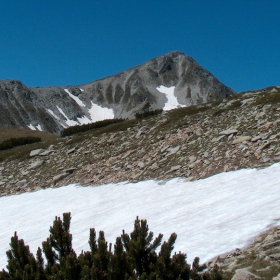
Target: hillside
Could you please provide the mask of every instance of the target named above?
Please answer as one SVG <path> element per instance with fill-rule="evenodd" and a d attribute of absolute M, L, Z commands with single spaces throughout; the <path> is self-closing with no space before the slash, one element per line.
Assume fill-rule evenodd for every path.
<path fill-rule="evenodd" d="M 130 120 L 69 137 L 46 141 L 28 146 L 18 147 L 13 150 L 0 152 L 1 164 L 1 194 L 13 194 L 40 188 L 63 185 L 75 182 L 83 184 L 94 184 L 98 185 L 111 182 L 130 181 L 136 181 L 150 179 L 166 179 L 176 177 L 185 177 L 189 180 L 204 178 L 220 172 L 249 167 L 259 167 L 266 166 L 279 161 L 280 156 L 279 143 L 279 112 L 278 107 L 280 87 L 273 87 L 260 91 L 243 93 L 223 101 L 168 111 L 156 116 L 143 119 Z M 30 150 L 41 149 L 36 156 L 29 157 Z M 53 179 L 60 174 L 64 179 Z M 19 182 L 26 180 L 24 188 Z M 10 156 L 15 159 L 4 158 Z"/>
<path fill-rule="evenodd" d="M 162 114 L 141 119 L 134 119 L 64 138 L 46 139 L 43 142 L 0 152 L 0 196 L 5 196 L 76 183 L 83 185 L 98 185 L 125 181 L 136 182 L 150 179 L 165 180 L 176 177 L 181 177 L 188 181 L 192 181 L 208 177 L 217 173 L 251 167 L 261 168 L 280 161 L 279 131 L 280 121 L 279 115 L 280 87 L 275 86 L 264 89 L 250 92 L 244 92 L 226 99 L 194 106 L 165 111 Z M 277 246 L 279 229 L 274 229 L 266 236 L 272 236 Z M 220 266 L 228 268 L 226 264 L 228 258 L 222 257 L 215 262 L 221 262 Z M 247 267 L 246 257 L 240 253 L 244 261 L 238 259 L 237 263 L 244 263 L 243 267 Z M 259 242 L 269 243 L 267 237 L 260 237 Z M 264 258 L 274 250 L 273 250 L 261 256 Z M 261 255 L 255 259 L 260 260 Z"/>

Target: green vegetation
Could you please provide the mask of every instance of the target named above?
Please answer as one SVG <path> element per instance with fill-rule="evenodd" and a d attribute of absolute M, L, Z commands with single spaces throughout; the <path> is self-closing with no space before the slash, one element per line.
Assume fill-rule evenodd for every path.
<path fill-rule="evenodd" d="M 147 118 L 147 117 L 156 115 L 161 114 L 163 110 L 161 109 L 157 109 L 155 110 L 151 110 L 140 113 L 136 113 L 135 116 L 135 118 L 140 119 Z"/>
<path fill-rule="evenodd" d="M 17 146 L 20 146 L 34 143 L 41 142 L 41 138 L 39 137 L 35 137 L 29 136 L 27 137 L 11 138 L 3 141 L 3 142 L 0 143 L 0 150 L 6 150 L 11 149 Z"/>
<path fill-rule="evenodd" d="M 230 110 L 234 110 L 240 107 L 241 105 L 241 104 L 240 100 L 236 100 L 235 102 L 231 103 L 231 105 L 225 108 L 222 108 L 218 109 L 213 112 L 213 116 L 218 116 L 222 114 L 224 112 L 226 112 Z"/>
<path fill-rule="evenodd" d="M 272 104 L 279 103 L 280 101 L 280 93 L 278 92 L 271 92 L 263 94 L 257 99 L 257 100 L 255 104 L 257 105 Z"/>
<path fill-rule="evenodd" d="M 124 119 L 106 119 L 108 120 L 104 120 L 93 123 L 81 125 L 82 126 L 76 125 L 78 126 L 72 126 L 61 131 L 61 136 L 63 137 L 68 136 L 82 132 L 89 131 L 89 130 L 99 128 L 108 126 L 115 123 L 119 123 L 124 121 Z"/>
<path fill-rule="evenodd" d="M 38 131 L 27 129 L 18 128 L 10 127 L 1 127 L 0 132 L 0 143 L 5 140 L 12 138 L 29 137 L 39 137 L 43 140 L 41 141 L 46 141 L 55 140 L 58 136 L 54 134 L 46 132 Z"/>
<path fill-rule="evenodd" d="M 43 280 L 52 279 L 65 279 L 69 280 L 86 279 L 109 280 L 134 280 L 138 279 L 163 280 L 191 279 L 202 280 L 215 280 L 224 279 L 216 266 L 212 272 L 201 272 L 205 269 L 205 265 L 199 265 L 199 258 L 195 258 L 192 267 L 186 262 L 186 254 L 180 252 L 171 256 L 177 236 L 175 233 L 171 234 L 170 238 L 161 244 L 163 235 L 159 234 L 153 241 L 153 232 L 149 231 L 147 221 L 136 219 L 134 225 L 134 229 L 129 235 L 123 231 L 122 235 L 116 238 L 116 242 L 112 251 L 111 244 L 107 245 L 104 232 L 100 231 L 97 239 L 95 228 L 90 229 L 89 243 L 91 251 L 83 252 L 78 256 L 72 247 L 72 236 L 70 233 L 70 223 L 71 217 L 70 213 L 63 213 L 63 221 L 56 217 L 50 230 L 50 236 L 42 244 L 42 250 L 39 246 L 36 257 L 30 252 L 29 247 L 25 245 L 24 240 L 19 239 L 16 232 L 12 238 L 10 244 L 11 248 L 7 253 L 8 262 L 7 267 L 7 271 L 3 270 L 0 273 L 0 280 L 13 279 Z M 42 253 L 44 253 L 46 260 L 45 265 Z M 161 246 L 160 250 L 156 250 Z"/>

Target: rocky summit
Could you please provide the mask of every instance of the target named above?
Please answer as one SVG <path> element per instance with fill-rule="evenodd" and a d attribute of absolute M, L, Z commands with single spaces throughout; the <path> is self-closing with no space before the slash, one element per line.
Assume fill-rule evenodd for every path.
<path fill-rule="evenodd" d="M 280 111 L 279 107 L 280 99 L 280 87 L 276 86 L 260 90 L 236 94 L 228 98 L 202 104 L 165 111 L 157 115 L 136 119 L 128 120 L 67 137 L 43 138 L 43 142 L 17 147 L 10 150 L 0 152 L 0 196 L 13 195 L 48 188 L 54 188 L 72 183 L 77 183 L 83 185 L 99 185 L 114 182 L 128 181 L 133 182 L 150 179 L 165 180 L 175 177 L 183 177 L 187 181 L 198 180 L 218 173 L 245 168 L 262 168 L 280 161 Z M 279 279 L 279 228 L 274 228 L 255 239 L 248 248 L 241 248 L 227 254 L 219 256 L 208 263 L 209 270 L 217 264 L 232 279 Z M 44 136 L 44 132 L 32 131 L 38 135 Z"/>
<path fill-rule="evenodd" d="M 180 52 L 172 52 L 153 59 L 141 65 L 112 76 L 93 82 L 82 85 L 61 87 L 55 86 L 42 88 L 38 87 L 34 88 L 25 86 L 22 82 L 13 80 L 0 81 L 0 126 L 7 127 L 27 128 L 35 130 L 39 130 L 58 134 L 63 129 L 70 126 L 89 123 L 105 119 L 118 118 L 133 118 L 135 114 L 146 110 L 163 109 L 168 102 L 168 96 L 165 92 L 166 88 L 172 90 L 171 94 L 176 100 L 176 104 L 169 109 L 180 107 L 200 104 L 225 98 L 232 96 L 235 92 L 221 83 L 210 73 L 199 65 L 190 57 Z"/>

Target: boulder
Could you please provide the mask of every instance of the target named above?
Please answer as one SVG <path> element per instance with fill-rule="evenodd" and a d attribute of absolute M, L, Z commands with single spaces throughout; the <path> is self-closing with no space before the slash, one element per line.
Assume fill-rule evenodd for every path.
<path fill-rule="evenodd" d="M 53 177 L 53 183 L 55 184 L 61 180 L 67 177 L 70 173 L 63 173 L 59 174 Z"/>
<path fill-rule="evenodd" d="M 17 182 L 16 185 L 16 186 L 21 188 L 27 185 L 27 180 L 25 179 L 22 180 Z"/>
<path fill-rule="evenodd" d="M 226 136 L 233 134 L 235 134 L 239 131 L 235 129 L 227 129 L 229 130 L 224 130 L 218 133 L 221 135 L 228 135 Z"/>
<path fill-rule="evenodd" d="M 233 140 L 232 144 L 236 144 L 240 143 L 244 141 L 247 141 L 251 139 L 251 136 L 241 136 L 239 137 L 234 140 Z"/>
<path fill-rule="evenodd" d="M 38 156 L 40 154 L 46 151 L 43 149 L 35 149 L 37 150 L 32 150 L 30 153 L 30 157 Z"/>
<path fill-rule="evenodd" d="M 231 280 L 250 280 L 261 279 L 261 278 L 245 269 L 240 269 L 236 270 L 234 275 Z"/>
<path fill-rule="evenodd" d="M 39 160 L 35 162 L 30 165 L 27 169 L 35 169 L 39 167 L 44 164 L 44 160 Z"/>

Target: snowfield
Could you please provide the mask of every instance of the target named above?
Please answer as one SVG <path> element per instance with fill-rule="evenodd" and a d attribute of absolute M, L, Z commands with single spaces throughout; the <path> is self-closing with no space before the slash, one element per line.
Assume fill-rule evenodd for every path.
<path fill-rule="evenodd" d="M 170 87 L 166 87 L 162 85 L 161 86 L 156 88 L 158 91 L 165 94 L 167 99 L 167 102 L 166 102 L 164 107 L 163 110 L 170 110 L 181 107 L 185 107 L 187 105 L 183 105 L 179 104 L 179 103 L 176 96 L 174 94 L 175 86 Z"/>
<path fill-rule="evenodd" d="M 278 225 L 280 218 L 280 164 L 278 163 L 264 169 L 245 169 L 216 175 L 209 178 L 192 182 L 186 182 L 181 178 L 177 178 L 167 181 L 144 181 L 136 183 L 124 183 L 85 187 L 72 184 L 68 186 L 0 198 L 0 269 L 4 268 L 7 262 L 5 253 L 8 249 L 11 236 L 17 231 L 19 238 L 23 238 L 34 254 L 37 248 L 49 235 L 49 229 L 56 215 L 62 217 L 63 212 L 72 212 L 71 232 L 73 236 L 73 246 L 77 254 L 84 250 L 88 250 L 89 228 L 94 227 L 97 231 L 104 230 L 107 241 L 114 243 L 117 236 L 121 235 L 123 229 L 129 233 L 133 230 L 133 224 L 137 215 L 142 219 L 147 219 L 150 228 L 156 236 L 160 233 L 164 234 L 163 240 L 167 240 L 172 232 L 176 232 L 178 236 L 174 251 L 181 251 L 187 253 L 188 264 L 192 262 L 195 256 L 200 256 L 202 263 L 215 256 L 242 247 L 253 241 L 253 237 L 257 235 L 274 225 Z"/>

